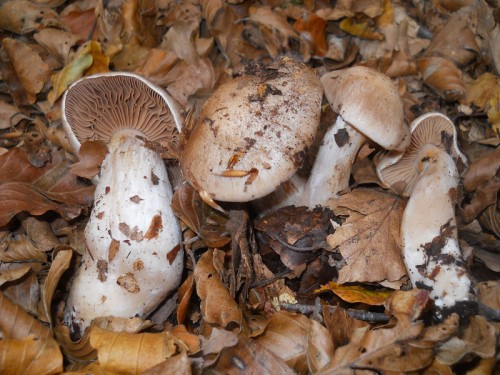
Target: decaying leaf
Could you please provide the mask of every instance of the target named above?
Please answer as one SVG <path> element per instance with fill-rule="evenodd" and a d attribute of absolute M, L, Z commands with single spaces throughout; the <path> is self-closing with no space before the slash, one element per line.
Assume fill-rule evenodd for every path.
<path fill-rule="evenodd" d="M 384 280 L 393 281 L 399 280 L 407 273 L 402 258 L 399 230 L 404 204 L 401 198 L 379 190 L 360 188 L 339 198 L 335 212 L 338 216 L 349 215 L 346 221 L 331 235 L 327 237 L 328 244 L 341 253 L 347 264 L 339 272 L 338 283 L 355 282 L 379 282 Z"/>
<path fill-rule="evenodd" d="M 441 57 L 422 57 L 417 60 L 417 68 L 425 83 L 435 91 L 440 96 L 446 100 L 452 101 L 461 99 L 465 97 L 466 91 L 465 85 L 462 79 L 462 73 L 451 61 Z"/>
<path fill-rule="evenodd" d="M 207 323 L 214 324 L 222 327 L 226 327 L 231 323 L 240 326 L 243 318 L 242 313 L 236 302 L 231 296 L 229 291 L 222 283 L 216 269 L 213 264 L 213 250 L 209 250 L 201 256 L 194 271 L 194 275 L 197 293 L 201 300 L 201 312 Z"/>
<path fill-rule="evenodd" d="M 90 179 L 97 175 L 99 171 L 99 167 L 104 159 L 108 152 L 106 144 L 103 141 L 96 140 L 92 141 L 85 141 L 81 146 L 79 152 L 79 161 L 71 166 L 70 171 L 73 174 Z"/>

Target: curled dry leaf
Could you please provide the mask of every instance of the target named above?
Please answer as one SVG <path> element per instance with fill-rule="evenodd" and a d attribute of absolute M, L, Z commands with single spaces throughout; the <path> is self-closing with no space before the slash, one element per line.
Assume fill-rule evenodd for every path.
<path fill-rule="evenodd" d="M 1 265 L 0 266 L 0 286 L 11 281 L 13 281 L 17 280 L 21 278 L 29 272 L 31 268 L 29 265 L 21 265 L 18 267 L 7 269 L 3 267 L 7 264 L 3 264 Z"/>
<path fill-rule="evenodd" d="M 42 374 L 46 375 L 59 374 L 63 371 L 63 357 L 58 344 L 52 337 L 38 338 L 32 335 L 20 339 L 8 339 L 0 340 L 0 358 L 3 358 L 0 362 L 0 373 L 5 374 Z"/>
<path fill-rule="evenodd" d="M 306 316 L 299 314 L 295 314 L 285 311 L 277 311 L 271 318 L 263 334 L 256 338 L 256 343 L 275 354 L 278 358 L 282 359 L 285 363 L 299 373 L 305 373 L 307 370 L 307 356 L 308 338 L 309 320 Z"/>
<path fill-rule="evenodd" d="M 4 339 L 22 339 L 31 335 L 30 337 L 42 339 L 51 337 L 51 330 L 35 318 L 26 312 L 19 306 L 13 303 L 0 291 L 0 330 L 2 333 Z"/>
<path fill-rule="evenodd" d="M 41 45 L 45 47 L 47 51 L 63 65 L 67 63 L 72 49 L 77 43 L 79 41 L 80 37 L 70 32 L 64 30 L 53 28 L 46 28 L 39 31 L 34 35 L 34 39 Z"/>
<path fill-rule="evenodd" d="M 440 57 L 422 57 L 417 60 L 417 68 L 423 79 L 425 84 L 435 91 L 441 97 L 446 100 L 452 101 L 461 99 L 465 97 L 466 91 L 465 85 L 462 79 L 462 73 L 450 60 Z"/>
<path fill-rule="evenodd" d="M 38 274 L 42 268 L 42 264 L 35 262 L 31 263 L 3 263 L 0 267 L 0 279 L 4 279 L 0 283 L 1 285 L 6 278 L 13 278 L 1 287 L 1 291 L 14 303 L 18 305 L 31 315 L 38 316 L 38 312 L 40 296 L 40 285 L 38 279 Z M 10 275 L 3 272 L 13 271 L 16 275 Z M 20 276 L 18 270 L 22 271 L 26 270 L 28 271 Z"/>
<path fill-rule="evenodd" d="M 194 275 L 197 293 L 201 300 L 201 312 L 206 322 L 210 324 L 214 324 L 223 327 L 228 327 L 231 323 L 235 324 L 239 327 L 242 324 L 243 318 L 242 312 L 236 302 L 231 296 L 230 292 L 222 283 L 216 269 L 213 264 L 213 250 L 209 250 L 201 256 L 197 263 L 194 271 Z"/>
<path fill-rule="evenodd" d="M 138 374 L 160 363 L 176 354 L 179 350 L 179 340 L 167 332 L 155 333 L 141 333 L 135 334 L 124 332 L 112 332 L 93 325 L 90 334 L 90 344 L 97 350 L 98 360 L 103 370 L 117 373 Z"/>
<path fill-rule="evenodd" d="M 15 72 L 17 77 L 26 93 L 29 104 L 33 104 L 36 100 L 36 95 L 41 92 L 45 85 L 49 80 L 51 71 L 49 67 L 42 59 L 39 54 L 34 51 L 26 44 L 11 38 L 6 38 L 2 40 L 3 49 L 7 52 L 8 58 Z"/>
<path fill-rule="evenodd" d="M 482 316 L 477 315 L 470 318 L 470 321 L 468 326 L 459 337 L 453 337 L 438 347 L 436 357 L 443 363 L 451 365 L 456 363 L 468 353 L 473 353 L 482 358 L 494 358 L 496 341 L 495 327 Z"/>
<path fill-rule="evenodd" d="M 5 262 L 39 262 L 43 263 L 47 262 L 47 255 L 42 251 L 35 247 L 28 237 L 21 234 L 17 235 L 15 239 L 9 240 L 8 246 L 2 251 L 0 251 L 0 261 Z M 0 185 L 0 191 L 2 190 Z"/>
<path fill-rule="evenodd" d="M 268 348 L 264 347 L 255 341 L 249 338 L 241 337 L 235 346 L 223 349 L 215 365 L 208 369 L 210 373 L 219 374 L 243 373 L 256 374 L 274 374 L 291 375 L 296 373 L 281 359 Z"/>
<path fill-rule="evenodd" d="M 359 188 L 339 198 L 335 211 L 336 215 L 349 215 L 345 222 L 331 235 L 327 237 L 328 244 L 334 249 L 338 248 L 347 264 L 339 272 L 338 283 L 355 282 L 379 282 L 384 280 L 393 281 L 399 280 L 407 273 L 402 259 L 400 237 L 400 224 L 404 206 L 403 200 L 399 197 L 379 190 L 362 188 Z"/>
<path fill-rule="evenodd" d="M 71 166 L 70 171 L 73 174 L 82 177 L 90 179 L 97 175 L 99 171 L 99 167 L 106 156 L 108 152 L 108 148 L 104 142 L 99 140 L 92 141 L 85 141 L 81 146 L 79 152 L 79 161 Z"/>

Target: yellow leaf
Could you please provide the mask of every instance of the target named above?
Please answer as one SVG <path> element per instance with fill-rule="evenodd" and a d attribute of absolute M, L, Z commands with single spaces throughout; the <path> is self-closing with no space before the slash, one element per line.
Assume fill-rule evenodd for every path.
<path fill-rule="evenodd" d="M 489 107 L 487 113 L 488 119 L 494 131 L 497 135 L 500 134 L 500 84 L 497 85 L 490 98 L 488 102 Z"/>
<path fill-rule="evenodd" d="M 354 36 L 359 37 L 364 39 L 375 40 L 383 40 L 384 36 L 375 29 L 375 27 L 370 24 L 369 21 L 361 20 L 357 20 L 353 18 L 346 18 L 340 22 L 340 28 L 344 31 Z"/>
<path fill-rule="evenodd" d="M 469 84 L 467 86 L 466 102 L 477 106 L 480 110 L 484 110 L 487 104 L 490 99 L 494 94 L 495 90 L 499 91 L 500 79 L 493 74 L 489 73 L 484 73 L 475 80 Z"/>
<path fill-rule="evenodd" d="M 109 57 L 102 54 L 101 48 L 99 43 L 95 41 L 91 41 L 81 46 L 75 58 L 60 71 L 52 76 L 51 80 L 53 88 L 48 97 L 49 102 L 52 104 L 59 98 L 69 85 L 83 76 L 108 71 Z"/>
<path fill-rule="evenodd" d="M 331 291 L 345 301 L 351 303 L 364 303 L 370 305 L 383 305 L 385 301 L 393 292 L 381 291 L 374 291 L 366 289 L 360 286 L 350 285 L 341 285 L 334 282 L 330 282 L 326 285 L 324 285 L 315 291 L 317 293 L 328 291 Z"/>

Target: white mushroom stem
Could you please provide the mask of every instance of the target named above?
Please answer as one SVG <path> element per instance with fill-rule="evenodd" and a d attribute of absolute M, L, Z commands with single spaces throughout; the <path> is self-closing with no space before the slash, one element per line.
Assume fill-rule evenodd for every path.
<path fill-rule="evenodd" d="M 172 190 L 164 163 L 159 154 L 147 147 L 142 138 L 142 133 L 134 130 L 121 130 L 113 135 L 109 144 L 109 153 L 101 166 L 101 176 L 96 187 L 94 207 L 85 230 L 85 238 L 88 249 L 83 256 L 83 261 L 70 290 L 65 319 L 74 332 L 83 331 L 95 317 L 111 316 L 122 317 L 146 316 L 179 285 L 182 272 L 183 253 L 180 247 L 181 237 L 180 226 L 171 209 Z"/>
<path fill-rule="evenodd" d="M 306 184 L 302 198 L 302 204 L 312 208 L 317 205 L 324 205 L 328 200 L 338 198 L 339 194 L 348 189 L 351 170 L 356 156 L 359 150 L 367 138 L 348 123 L 339 115 L 335 123 L 329 128 L 324 137 L 318 152 L 309 178 Z"/>
<path fill-rule="evenodd" d="M 465 267 L 458 241 L 454 207 L 459 176 L 453 158 L 440 148 L 427 144 L 421 150 L 415 166 L 419 171 L 421 176 L 413 190 L 403 215 L 401 233 L 404 259 L 411 282 L 415 287 L 430 290 L 430 296 L 435 302 L 438 311 L 451 308 L 458 302 L 469 300 L 469 293 L 471 289 L 471 281 Z"/>

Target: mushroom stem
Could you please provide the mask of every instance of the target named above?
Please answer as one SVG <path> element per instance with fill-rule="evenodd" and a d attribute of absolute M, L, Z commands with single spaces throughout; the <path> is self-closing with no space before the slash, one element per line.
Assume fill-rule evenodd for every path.
<path fill-rule="evenodd" d="M 349 124 L 339 115 L 333 125 L 329 128 L 324 137 L 315 160 L 310 176 L 306 184 L 302 198 L 302 203 L 311 208 L 317 205 L 324 205 L 328 200 L 337 198 L 340 193 L 348 189 L 350 176 L 352 165 L 359 150 L 366 140 L 366 137 Z"/>
<path fill-rule="evenodd" d="M 142 133 L 136 130 L 127 129 L 116 132 L 109 143 L 109 153 L 101 166 L 101 176 L 96 187 L 94 207 L 85 230 L 85 239 L 88 249 L 83 256 L 81 266 L 72 285 L 67 305 L 65 320 L 75 333 L 82 333 L 95 317 L 113 316 L 122 317 L 146 316 L 178 286 L 182 272 L 183 254 L 181 247 L 181 230 L 178 222 L 169 206 L 173 194 L 165 165 L 158 153 L 152 150 L 144 143 Z"/>
<path fill-rule="evenodd" d="M 460 310 L 456 303 L 468 301 L 472 283 L 465 266 L 458 243 L 454 206 L 459 177 L 455 163 L 452 157 L 443 150 L 427 143 L 420 152 L 415 165 L 421 175 L 412 192 L 402 218 L 401 235 L 404 259 L 411 282 L 415 287 L 429 290 L 437 308 L 437 318 L 443 317 L 453 308 Z"/>

